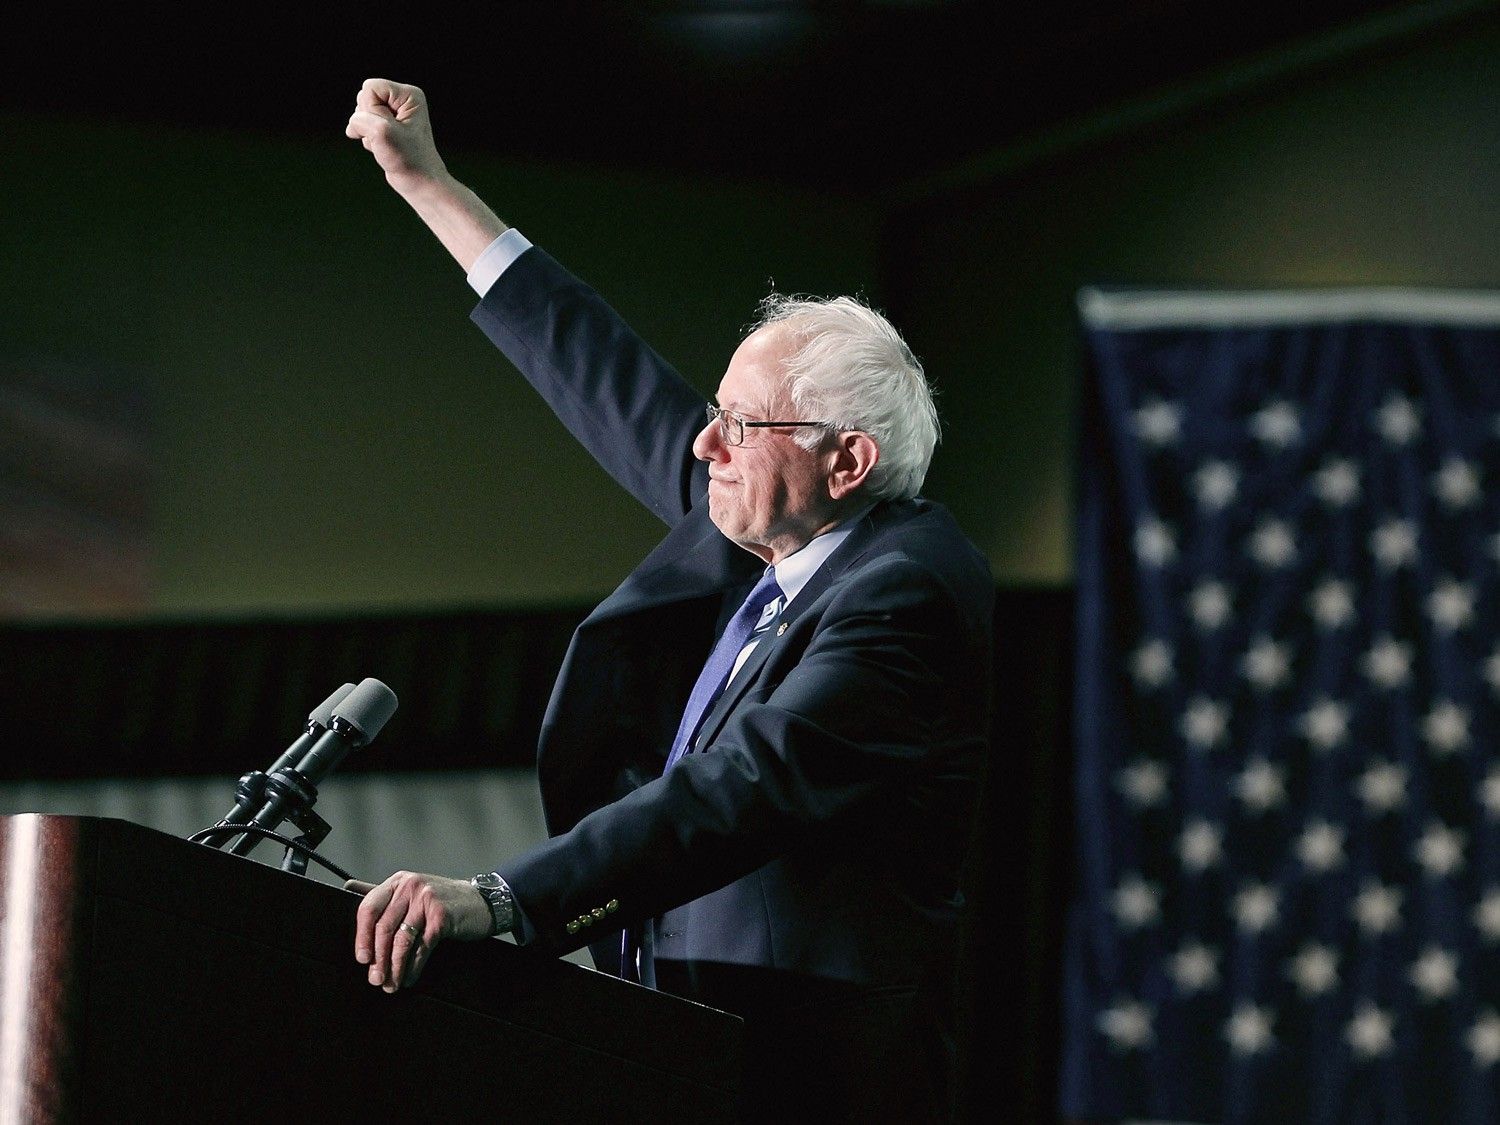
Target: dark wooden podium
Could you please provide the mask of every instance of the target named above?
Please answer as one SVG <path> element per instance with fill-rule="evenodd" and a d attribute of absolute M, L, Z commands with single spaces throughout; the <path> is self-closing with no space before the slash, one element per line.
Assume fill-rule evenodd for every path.
<path fill-rule="evenodd" d="M 739 1076 L 740 1020 L 501 942 L 446 943 L 413 989 L 389 996 L 369 986 L 352 954 L 355 895 L 119 820 L 26 815 L 0 819 L 0 1121 L 199 1122 L 442 1121 L 601 1122 L 724 1121 L 733 1118 Z"/>

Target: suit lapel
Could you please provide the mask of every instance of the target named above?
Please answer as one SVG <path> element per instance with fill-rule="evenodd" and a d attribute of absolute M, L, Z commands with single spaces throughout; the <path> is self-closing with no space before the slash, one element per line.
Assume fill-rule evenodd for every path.
<path fill-rule="evenodd" d="M 671 661 L 674 647 L 682 662 L 702 662 L 708 651 L 699 641 L 711 643 L 711 625 L 725 594 L 759 569 L 758 560 L 726 540 L 707 517 L 706 506 L 700 505 L 669 532 L 645 560 L 577 628 L 558 676 L 539 735 L 538 764 L 549 828 L 553 833 L 568 829 L 582 814 L 620 796 L 621 779 L 636 769 L 642 779 L 665 760 L 666 748 L 660 745 L 660 759 L 650 759 L 645 747 L 669 742 L 677 719 L 665 717 L 683 704 L 674 698 L 656 724 L 657 697 L 635 691 L 643 685 L 639 678 L 629 679 L 632 695 L 621 697 L 619 664 L 624 659 L 628 670 L 639 671 L 642 637 L 661 639 L 662 621 L 692 620 L 695 615 L 670 612 L 694 601 L 703 601 L 702 632 L 655 649 L 659 657 Z M 626 712 L 640 716 L 631 744 L 640 748 L 640 760 L 627 759 L 622 773 L 619 740 L 601 736 Z"/>
<path fill-rule="evenodd" d="M 812 608 L 829 588 L 869 547 L 881 520 L 882 505 L 863 517 L 848 538 L 818 569 L 763 635 L 744 665 L 712 707 L 700 728 L 696 744 L 702 748 L 710 745 L 744 694 L 759 678 L 762 670 L 777 648 L 780 638 L 791 629 L 798 617 Z"/>

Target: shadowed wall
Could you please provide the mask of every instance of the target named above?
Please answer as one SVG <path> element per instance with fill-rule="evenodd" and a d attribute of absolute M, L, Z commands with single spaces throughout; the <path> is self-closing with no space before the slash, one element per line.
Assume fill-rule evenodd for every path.
<path fill-rule="evenodd" d="M 334 120 L 325 145 L 247 135 L 174 132 L 14 116 L 0 118 L 10 156 L 0 166 L 0 280 L 10 305 L 0 323 L 0 352 L 130 372 L 145 384 L 156 458 L 151 520 L 156 570 L 150 612 L 171 615 L 567 602 L 601 597 L 628 571 L 664 530 L 599 472 L 466 318 L 474 300 L 461 272 Z M 876 228 L 871 207 L 755 185 L 740 187 L 570 169 L 509 167 L 456 154 L 450 164 L 509 220 L 593 284 L 687 377 L 709 394 L 769 284 L 800 291 L 873 290 Z"/>
<path fill-rule="evenodd" d="M 1071 580 L 1071 479 L 1076 371 L 1074 295 L 1081 286 L 1100 283 L 1200 287 L 1264 287 L 1357 285 L 1495 286 L 1500 283 L 1500 65 L 1500 31 L 1494 28 L 1436 37 L 1326 72 L 1304 76 L 1200 109 L 1190 117 L 1092 143 L 998 182 L 959 187 L 898 211 L 891 221 L 891 310 L 932 371 L 959 373 L 942 403 L 951 427 L 930 478 L 930 492 L 945 497 L 1004 582 L 1060 583 Z"/>

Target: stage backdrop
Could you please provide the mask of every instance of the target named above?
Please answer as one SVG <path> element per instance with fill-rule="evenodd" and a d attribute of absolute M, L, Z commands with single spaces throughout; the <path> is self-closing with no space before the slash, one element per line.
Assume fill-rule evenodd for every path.
<path fill-rule="evenodd" d="M 1494 753 L 1500 697 L 1500 294 L 1384 290 L 1213 294 L 1085 291 L 1079 298 L 1091 371 L 1084 385 L 1079 512 L 1075 729 L 1079 870 L 1067 941 L 1063 1114 L 1093 1120 L 1368 1122 L 1395 1121 L 1494 1122 L 1500 1114 L 1500 770 Z"/>

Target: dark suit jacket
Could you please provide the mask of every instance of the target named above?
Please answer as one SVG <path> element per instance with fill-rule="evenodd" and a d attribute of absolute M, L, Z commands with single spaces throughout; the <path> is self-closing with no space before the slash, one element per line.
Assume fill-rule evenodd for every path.
<path fill-rule="evenodd" d="M 564 950 L 592 941 L 600 968 L 618 971 L 620 926 L 646 922 L 648 965 L 660 987 L 747 1017 L 751 1112 L 843 1117 L 898 1112 L 934 1117 L 943 1099 L 950 1048 L 950 977 L 960 899 L 958 881 L 988 744 L 992 582 L 987 566 L 944 509 L 921 499 L 877 504 L 800 592 L 705 719 L 695 752 L 663 776 L 662 767 L 688 695 L 718 632 L 763 569 L 761 561 L 723 538 L 708 518 L 706 465 L 691 457 L 691 442 L 704 420 L 702 399 L 592 292 L 535 247 L 498 279 L 472 316 L 602 465 L 671 528 L 662 543 L 578 628 L 560 673 L 539 737 L 539 778 L 551 841 L 501 868 L 542 945 Z"/>

